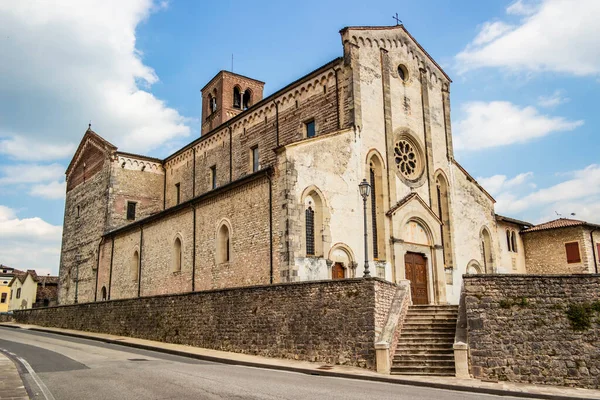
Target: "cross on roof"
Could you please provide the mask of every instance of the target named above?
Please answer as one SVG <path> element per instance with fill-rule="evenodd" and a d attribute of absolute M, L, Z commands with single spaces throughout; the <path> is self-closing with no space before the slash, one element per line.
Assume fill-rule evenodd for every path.
<path fill-rule="evenodd" d="M 395 13 L 395 16 L 391 17 L 396 20 L 396 25 L 399 25 L 403 22 L 399 19 L 398 14 L 399 13 Z"/>

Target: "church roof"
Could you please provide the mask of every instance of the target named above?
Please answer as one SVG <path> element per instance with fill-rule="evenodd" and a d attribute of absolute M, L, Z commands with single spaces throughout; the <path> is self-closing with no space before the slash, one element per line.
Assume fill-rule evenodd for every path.
<path fill-rule="evenodd" d="M 84 144 L 89 140 L 91 140 L 97 143 L 102 147 L 115 151 L 117 147 L 93 131 L 90 124 L 83 137 L 65 173 L 68 175 L 75 164 L 84 148 Z"/>
<path fill-rule="evenodd" d="M 534 226 L 534 224 L 524 221 L 504 216 L 497 214 L 495 214 L 496 220 L 514 224 L 519 225 L 525 228 L 529 228 Z"/>
<path fill-rule="evenodd" d="M 447 74 L 441 67 L 433 58 L 420 44 L 408 31 L 403 24 L 393 26 L 352 26 L 344 27 L 339 33 L 344 33 L 347 29 L 360 30 L 388 30 L 396 28 L 402 30 L 414 43 L 423 53 L 438 69 L 446 78 L 450 82 L 452 82 L 451 78 Z"/>
<path fill-rule="evenodd" d="M 537 225 L 536 225 L 528 229 L 526 229 L 521 233 L 526 233 L 546 230 L 564 228 L 568 227 L 585 226 L 595 228 L 600 228 L 600 225 L 589 223 L 585 221 L 565 218 L 561 218 Z"/>

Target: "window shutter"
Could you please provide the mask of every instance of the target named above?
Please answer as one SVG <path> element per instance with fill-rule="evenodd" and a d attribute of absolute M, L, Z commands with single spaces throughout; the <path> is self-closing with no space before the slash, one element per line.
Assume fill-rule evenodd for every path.
<path fill-rule="evenodd" d="M 577 242 L 574 242 L 570 243 L 566 243 L 565 246 L 567 258 L 567 262 L 570 263 L 577 263 L 581 262 L 581 259 L 579 249 L 579 243 Z"/>

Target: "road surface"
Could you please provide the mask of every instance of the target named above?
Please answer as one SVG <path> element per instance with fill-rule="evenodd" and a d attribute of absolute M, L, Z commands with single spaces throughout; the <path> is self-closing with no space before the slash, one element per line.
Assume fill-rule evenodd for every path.
<path fill-rule="evenodd" d="M 14 354 L 27 362 L 20 365 L 26 385 L 34 395 L 33 400 L 69 400 L 198 399 L 312 399 L 369 400 L 373 399 L 416 400 L 426 399 L 473 400 L 496 400 L 509 398 L 473 393 L 469 393 L 348 379 L 318 376 L 209 362 L 89 340 L 38 332 L 7 328 L 0 328 L 0 348 Z M 27 363 L 34 372 L 27 372 Z"/>

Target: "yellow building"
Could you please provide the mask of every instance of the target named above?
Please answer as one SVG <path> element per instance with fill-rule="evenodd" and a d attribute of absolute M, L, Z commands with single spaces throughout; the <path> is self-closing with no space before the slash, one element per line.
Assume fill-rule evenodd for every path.
<path fill-rule="evenodd" d="M 10 282 L 9 285 L 10 291 L 10 300 L 8 308 L 9 311 L 15 310 L 32 308 L 32 307 L 36 300 L 37 294 L 37 287 L 38 285 L 36 272 L 32 270 L 28 270 L 26 273 L 16 274 Z"/>
<path fill-rule="evenodd" d="M 0 264 L 0 313 L 6 312 L 9 310 L 10 294 L 10 289 L 9 285 L 15 275 L 15 269 L 10 267 L 5 266 Z M 17 273 L 20 273 L 21 271 L 16 270 Z"/>

